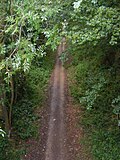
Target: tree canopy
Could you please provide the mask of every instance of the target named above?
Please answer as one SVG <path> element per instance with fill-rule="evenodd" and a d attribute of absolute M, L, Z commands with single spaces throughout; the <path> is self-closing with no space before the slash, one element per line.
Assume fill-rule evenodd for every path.
<path fill-rule="evenodd" d="M 79 87 L 75 95 L 81 104 L 89 110 L 93 109 L 97 109 L 102 106 L 103 111 L 110 110 L 112 115 L 114 112 L 118 117 L 118 125 L 120 126 L 119 118 L 120 108 L 120 97 L 119 93 L 120 89 L 119 77 L 120 65 L 120 0 L 69 0 L 65 1 L 61 0 L 9 0 L 2 0 L 0 3 L 0 17 L 1 15 L 0 24 L 0 118 L 4 120 L 3 127 L 0 131 L 0 135 L 4 135 L 4 130 L 10 137 L 12 125 L 12 119 L 14 107 L 13 107 L 18 97 L 19 89 L 23 87 L 23 84 L 19 83 L 23 77 L 23 80 L 29 72 L 32 65 L 37 59 L 42 62 L 44 58 L 48 53 L 48 49 L 56 50 L 58 45 L 63 37 L 66 37 L 66 39 L 68 46 L 67 54 L 71 54 L 73 58 L 72 65 L 76 65 L 75 79 Z M 103 96 L 105 100 L 102 103 Z"/>

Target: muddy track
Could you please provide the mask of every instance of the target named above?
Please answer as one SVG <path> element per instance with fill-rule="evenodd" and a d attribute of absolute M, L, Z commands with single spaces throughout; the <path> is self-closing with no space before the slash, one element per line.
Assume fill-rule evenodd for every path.
<path fill-rule="evenodd" d="M 48 137 L 46 147 L 47 145 L 45 156 L 45 160 L 67 160 L 66 154 L 67 156 L 66 143 L 66 136 L 64 111 L 65 99 L 65 72 L 63 67 L 61 63 L 59 58 L 60 54 L 64 51 L 64 40 L 63 40 L 58 48 L 58 55 L 54 71 L 53 76 L 54 77 L 53 84 L 51 89 L 51 93 L 50 112 L 50 116 L 48 132 Z"/>

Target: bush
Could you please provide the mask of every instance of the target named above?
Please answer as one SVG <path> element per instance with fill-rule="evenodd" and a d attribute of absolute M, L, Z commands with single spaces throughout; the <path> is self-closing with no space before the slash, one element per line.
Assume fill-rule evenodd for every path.
<path fill-rule="evenodd" d="M 80 104 L 83 107 L 81 107 L 84 111 L 84 115 L 82 119 L 82 123 L 84 128 L 87 135 L 86 143 L 90 146 L 95 160 L 113 160 L 120 159 L 120 153 L 119 155 L 120 146 L 120 142 L 119 144 L 120 138 L 119 134 L 120 132 L 117 123 L 117 116 L 113 113 L 116 113 L 116 108 L 118 113 L 119 105 L 119 93 L 120 83 L 118 82 L 120 77 L 117 75 L 116 77 L 115 71 L 115 67 L 114 70 L 112 66 L 106 67 L 105 68 L 103 63 L 102 65 L 102 60 L 98 58 L 95 57 L 98 55 L 90 55 L 86 57 L 83 56 L 81 60 L 69 67 L 70 79 L 71 83 L 70 84 L 71 93 Z M 102 58 L 104 59 L 104 55 Z"/>
<path fill-rule="evenodd" d="M 12 141 L 11 143 L 6 136 L 4 138 L 0 136 L 0 159 L 3 160 L 20 160 L 20 157 L 22 150 L 18 150 L 14 148 L 13 147 Z"/>

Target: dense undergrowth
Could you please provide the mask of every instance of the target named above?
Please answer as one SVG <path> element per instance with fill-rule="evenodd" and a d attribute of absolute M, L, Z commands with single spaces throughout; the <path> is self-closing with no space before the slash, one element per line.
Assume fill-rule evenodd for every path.
<path fill-rule="evenodd" d="M 119 91 L 120 85 L 119 81 L 120 77 L 118 70 L 119 70 L 117 67 L 117 72 L 113 66 L 109 66 L 105 64 L 103 64 L 103 61 L 104 57 L 100 58 L 96 54 L 92 56 L 91 55 L 85 56 L 82 55 L 83 50 L 75 51 L 73 51 L 71 47 L 70 51 L 71 51 L 72 56 L 72 60 L 71 65 L 69 65 L 68 69 L 70 77 L 70 88 L 72 96 L 77 100 L 77 103 L 80 103 L 81 108 L 83 112 L 82 122 L 80 122 L 85 130 L 86 136 L 84 143 L 88 146 L 91 146 L 91 149 L 90 149 L 95 160 L 115 160 L 120 159 L 120 153 L 119 155 L 120 145 L 120 131 L 118 125 L 117 115 L 116 114 L 115 109 L 113 106 L 113 101 L 118 94 L 119 96 Z M 114 65 L 118 65 L 116 61 Z"/>
<path fill-rule="evenodd" d="M 0 144 L 0 159 L 3 160 L 19 160 L 21 156 L 21 155 L 25 153 L 25 150 L 24 141 L 30 138 L 37 138 L 38 136 L 40 124 L 38 126 L 37 120 L 38 120 L 42 117 L 40 117 L 36 114 L 36 110 L 40 110 L 40 109 L 43 105 L 46 95 L 46 90 L 52 69 L 53 69 L 55 59 L 55 55 L 52 51 L 48 51 L 52 53 L 49 53 L 44 57 L 45 58 L 34 60 L 29 72 L 26 75 L 24 81 L 24 87 L 21 87 L 21 91 L 19 96 L 20 98 L 14 106 L 13 117 L 13 123 L 11 139 L 9 141 L 7 137 L 8 136 L 2 137 L 1 135 L 0 139 L 1 143 Z"/>
<path fill-rule="evenodd" d="M 38 133 L 37 126 L 32 125 L 39 117 L 36 116 L 34 112 L 36 108 L 41 106 L 45 98 L 45 90 L 47 86 L 51 71 L 53 68 L 54 60 L 53 56 L 52 52 L 50 56 L 50 54 L 46 56 L 41 64 L 39 65 L 34 64 L 32 65 L 30 70 L 26 77 L 26 85 L 24 85 L 24 92 L 22 97 L 20 101 L 19 100 L 15 107 L 13 108 L 15 109 L 13 113 L 14 120 L 13 124 L 14 123 L 15 130 L 16 130 L 18 134 L 21 139 L 27 139 L 25 138 L 35 137 L 37 134 Z M 49 59 L 49 65 L 47 65 L 47 59 Z M 39 63 L 42 60 L 38 60 Z M 51 59 L 52 57 L 53 59 Z"/>
<path fill-rule="evenodd" d="M 53 21 L 51 18 L 53 14 L 57 15 L 50 10 L 52 9 L 48 9 L 51 3 L 48 1 L 43 2 L 38 0 L 13 1 L 9 0 L 8 1 L 2 0 L 0 3 L 0 68 L 0 159 L 3 160 L 18 160 L 19 155 L 25 150 L 19 150 L 18 147 L 19 141 L 22 145 L 22 141 L 32 137 L 37 137 L 38 132 L 37 121 L 40 117 L 35 115 L 35 111 L 37 106 L 41 106 L 44 99 L 45 93 L 45 89 L 48 82 L 55 58 L 53 53 L 57 46 L 60 40 L 57 25 L 54 25 L 53 32 L 51 29 L 53 25 L 51 25 Z M 56 34 L 58 38 L 53 38 Z M 48 13 L 52 12 L 50 15 Z"/>
<path fill-rule="evenodd" d="M 84 112 L 82 123 L 87 135 L 86 141 L 88 146 L 91 146 L 91 151 L 93 155 L 95 160 L 115 160 L 120 159 L 120 122 L 120 57 L 120 17 L 120 2 L 117 0 L 105 0 L 107 1 L 99 0 L 79 0 L 74 2 L 72 0 L 73 8 L 69 6 L 68 23 L 66 27 L 68 44 L 69 47 L 66 55 L 70 55 L 70 59 L 67 64 L 67 66 L 70 72 L 70 78 L 72 83 L 70 86 L 71 92 L 73 96 L 77 101 Z"/>

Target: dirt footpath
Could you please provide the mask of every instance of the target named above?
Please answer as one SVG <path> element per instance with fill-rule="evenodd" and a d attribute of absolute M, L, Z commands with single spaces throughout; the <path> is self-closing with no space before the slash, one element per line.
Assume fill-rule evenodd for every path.
<path fill-rule="evenodd" d="M 82 127 L 78 127 L 78 124 L 80 115 L 80 111 L 78 107 L 74 106 L 72 106 L 72 100 L 70 96 L 68 94 L 66 75 L 64 67 L 62 65 L 61 61 L 59 57 L 61 53 L 65 50 L 65 40 L 64 38 L 58 48 L 58 53 L 57 55 L 55 67 L 53 73 L 51 77 L 49 90 L 48 93 L 48 100 L 46 103 L 46 107 L 44 106 L 43 110 L 38 113 L 40 115 L 41 119 L 39 120 L 41 124 L 38 141 L 30 139 L 27 143 L 28 147 L 27 148 L 27 152 L 23 159 L 26 160 L 91 160 L 89 156 L 85 154 L 83 150 L 82 145 L 80 145 L 80 139 L 84 136 L 83 132 Z"/>
<path fill-rule="evenodd" d="M 54 72 L 54 76 L 53 85 L 51 90 L 51 94 L 50 111 L 50 118 L 48 132 L 47 146 L 45 160 L 67 160 L 66 143 L 66 139 L 65 120 L 64 112 L 65 98 L 65 74 L 64 69 L 61 63 L 59 58 L 57 58 L 57 59 Z M 58 55 L 59 57 L 63 50 L 64 49 L 63 42 L 62 42 L 60 46 L 58 48 Z"/>

